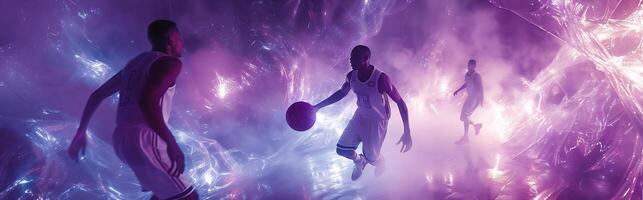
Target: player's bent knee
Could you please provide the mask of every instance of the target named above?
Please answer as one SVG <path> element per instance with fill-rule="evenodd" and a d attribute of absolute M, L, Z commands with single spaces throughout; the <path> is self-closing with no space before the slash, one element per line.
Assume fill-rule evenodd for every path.
<path fill-rule="evenodd" d="M 336 151 L 337 154 L 344 157 L 351 159 L 355 156 L 355 154 L 354 150 L 349 150 L 337 148 Z"/>

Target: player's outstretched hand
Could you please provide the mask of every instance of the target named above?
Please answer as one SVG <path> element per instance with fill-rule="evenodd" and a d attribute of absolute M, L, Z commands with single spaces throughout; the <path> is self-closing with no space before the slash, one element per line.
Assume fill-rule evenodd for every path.
<path fill-rule="evenodd" d="M 455 91 L 453 94 L 453 96 L 457 96 L 458 91 Z"/>
<path fill-rule="evenodd" d="M 86 132 L 84 129 L 78 129 L 77 132 L 68 148 L 67 152 L 71 159 L 77 162 L 78 162 L 81 151 L 82 149 L 82 154 L 85 155 L 85 150 L 87 145 Z"/>
<path fill-rule="evenodd" d="M 184 172 L 185 166 L 185 160 L 183 152 L 181 150 L 175 140 L 167 143 L 167 152 L 169 157 L 171 161 L 171 165 L 169 170 L 168 173 L 173 176 L 177 177 Z"/>
<path fill-rule="evenodd" d="M 402 143 L 402 146 L 400 152 L 404 153 L 409 151 L 411 149 L 412 145 L 412 139 L 410 133 L 410 131 L 406 130 L 405 131 L 398 142 L 396 143 L 398 144 Z"/>

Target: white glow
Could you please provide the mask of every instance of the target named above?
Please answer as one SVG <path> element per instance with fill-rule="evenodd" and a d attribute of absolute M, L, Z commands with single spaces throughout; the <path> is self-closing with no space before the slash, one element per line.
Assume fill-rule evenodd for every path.
<path fill-rule="evenodd" d="M 524 105 L 524 109 L 526 113 L 532 115 L 530 114 L 534 113 L 534 105 L 533 101 L 529 100 L 527 100 Z"/>
<path fill-rule="evenodd" d="M 76 54 L 74 56 L 78 62 L 79 62 L 85 66 L 88 70 L 84 75 L 89 76 L 93 79 L 98 79 L 100 80 L 105 79 L 108 71 L 110 69 L 109 66 L 102 62 L 101 61 L 92 59 Z"/>
<path fill-rule="evenodd" d="M 448 80 L 447 82 L 446 78 L 441 78 L 439 82 L 439 87 L 440 93 L 444 94 L 445 93 L 448 91 Z"/>
<path fill-rule="evenodd" d="M 215 96 L 222 100 L 224 99 L 229 95 L 231 87 L 232 82 L 226 79 L 222 76 L 217 73 L 216 75 L 217 79 L 215 89 L 214 87 Z"/>
<path fill-rule="evenodd" d="M 493 168 L 489 170 L 489 174 L 491 177 L 492 178 L 498 178 L 504 174 L 504 172 L 500 170 L 499 166 L 500 164 L 501 157 L 500 154 L 497 154 L 496 156 L 494 168 Z"/>

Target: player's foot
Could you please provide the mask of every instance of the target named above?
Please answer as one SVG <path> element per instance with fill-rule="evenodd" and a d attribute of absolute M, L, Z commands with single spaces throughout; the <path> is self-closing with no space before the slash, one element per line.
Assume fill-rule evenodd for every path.
<path fill-rule="evenodd" d="M 354 160 L 355 165 L 354 169 L 352 173 L 351 179 L 354 181 L 360 178 L 362 174 L 362 172 L 365 167 L 367 163 L 366 158 L 362 155 L 360 154 L 358 158 Z"/>
<path fill-rule="evenodd" d="M 374 172 L 376 177 L 378 177 L 382 175 L 385 172 L 386 168 L 385 159 L 384 161 L 381 157 L 379 161 L 378 159 L 376 166 L 375 164 L 375 168 Z"/>
<path fill-rule="evenodd" d="M 475 131 L 475 135 L 477 136 L 479 134 L 482 127 L 482 125 L 483 124 L 479 123 L 474 125 Z"/>
<path fill-rule="evenodd" d="M 467 144 L 468 142 L 468 137 L 464 136 L 457 141 L 454 143 L 457 145 Z"/>

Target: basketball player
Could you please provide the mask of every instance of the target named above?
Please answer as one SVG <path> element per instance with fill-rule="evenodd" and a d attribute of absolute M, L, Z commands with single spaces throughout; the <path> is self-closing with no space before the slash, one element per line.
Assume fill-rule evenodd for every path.
<path fill-rule="evenodd" d="M 467 97 L 461 111 L 460 119 L 464 124 L 464 136 L 454 143 L 459 144 L 463 144 L 468 143 L 468 132 L 470 124 L 474 126 L 475 130 L 475 135 L 478 135 L 482 125 L 481 123 L 475 123 L 469 119 L 471 115 L 478 105 L 482 106 L 483 100 L 483 90 L 481 78 L 479 74 L 475 71 L 476 65 L 476 59 L 470 59 L 468 63 L 468 70 L 465 76 L 465 83 L 458 89 L 452 95 L 456 96 L 458 92 L 466 88 L 467 90 Z"/>
<path fill-rule="evenodd" d="M 79 128 L 68 150 L 68 154 L 77 162 L 80 150 L 85 151 L 86 145 L 86 130 L 91 116 L 102 100 L 119 91 L 119 98 L 117 114 L 117 126 L 113 135 L 113 145 L 118 157 L 132 169 L 142 186 L 143 191 L 152 191 L 153 195 L 151 199 L 198 199 L 198 194 L 182 175 L 185 167 L 184 156 L 175 139 L 172 135 L 167 125 L 176 79 L 183 65 L 179 59 L 183 50 L 183 43 L 175 23 L 168 20 L 158 20 L 151 23 L 148 28 L 148 38 L 152 46 L 152 50 L 140 54 L 129 62 L 124 68 L 93 92 L 88 101 L 83 113 Z"/>
<path fill-rule="evenodd" d="M 348 125 L 345 129 L 338 142 L 336 151 L 339 155 L 347 158 L 353 160 L 355 166 L 350 179 L 357 180 L 361 175 L 367 163 L 376 167 L 375 172 L 376 176 L 381 175 L 384 171 L 384 161 L 379 153 L 386 134 L 390 110 L 388 97 L 397 103 L 404 126 L 404 131 L 400 139 L 397 144 L 402 143 L 401 152 L 406 152 L 411 149 L 412 143 L 409 126 L 407 106 L 392 83 L 387 75 L 377 69 L 369 63 L 371 53 L 369 48 L 362 45 L 358 45 L 352 49 L 351 53 L 350 62 L 353 70 L 346 75 L 346 79 L 341 88 L 329 97 L 313 107 L 317 110 L 334 103 L 344 98 L 349 92 L 352 89 L 357 96 L 357 105 L 358 107 Z M 356 149 L 361 142 L 362 144 L 362 154 L 357 154 Z"/>

